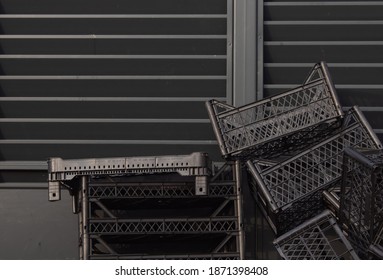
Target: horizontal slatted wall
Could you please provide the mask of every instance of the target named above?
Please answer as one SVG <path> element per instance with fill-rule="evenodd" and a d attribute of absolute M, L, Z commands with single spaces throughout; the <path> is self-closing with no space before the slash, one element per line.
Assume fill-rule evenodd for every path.
<path fill-rule="evenodd" d="M 193 1 L 187 0 L 102 1 L 54 1 L 50 0 L 22 1 L 2 0 L 1 4 L 0 25 L 0 84 L 1 88 L 0 105 L 0 152 L 2 161 L 43 161 L 50 157 L 76 158 L 189 153 L 195 151 L 206 151 L 218 158 L 218 151 L 204 105 L 205 101 L 211 98 L 231 101 L 230 69 L 231 55 L 227 53 L 227 46 L 230 5 L 226 0 Z"/>
<path fill-rule="evenodd" d="M 264 41 L 263 45 L 264 75 L 259 82 L 264 84 L 264 96 L 268 96 L 288 89 L 302 83 L 313 63 L 323 60 L 327 62 L 342 105 L 347 107 L 359 104 L 378 136 L 383 137 L 383 15 L 383 1 L 305 1 L 263 1 L 263 29 L 260 30 L 260 34 Z"/>
<path fill-rule="evenodd" d="M 232 0 L 109 0 L 0 0 L 0 197 L 0 209 L 7 209 L 11 216 L 0 221 L 8 229 L 2 236 L 4 241 L 11 236 L 15 229 L 12 221 L 18 220 L 25 231 L 23 237 L 13 237 L 21 242 L 12 241 L 20 247 L 19 258 L 38 258 L 67 258 L 68 252 L 54 253 L 55 246 L 41 248 L 25 236 L 29 225 L 21 209 L 29 209 L 29 216 L 37 218 L 43 212 L 41 218 L 47 221 L 62 218 L 61 225 L 67 225 L 68 231 L 51 228 L 52 237 L 44 235 L 40 237 L 43 244 L 54 242 L 55 236 L 77 234 L 72 216 L 67 216 L 71 209 L 67 197 L 63 207 L 47 203 L 36 209 L 36 196 L 42 196 L 47 200 L 47 181 L 46 160 L 50 157 L 74 158 L 182 154 L 206 150 L 215 161 L 221 159 L 205 107 L 204 102 L 212 98 L 232 103 L 232 56 L 231 52 L 232 24 Z M 15 258 L 4 251 L 0 258 Z M 23 189 L 36 190 L 31 195 Z M 76 240 L 72 243 L 77 255 Z M 68 211 L 66 215 L 62 212 L 65 207 Z M 14 196 L 22 198 L 17 202 Z M 31 202 L 25 205 L 30 196 Z"/>

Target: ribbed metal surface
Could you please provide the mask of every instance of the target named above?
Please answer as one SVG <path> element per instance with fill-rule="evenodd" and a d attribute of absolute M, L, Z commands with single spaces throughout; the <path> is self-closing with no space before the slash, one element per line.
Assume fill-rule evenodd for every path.
<path fill-rule="evenodd" d="M 232 1 L 220 0 L 205 1 L 175 0 L 158 1 L 150 0 L 129 2 L 118 0 L 105 4 L 99 1 L 45 1 L 40 0 L 29 6 L 27 2 L 2 1 L 0 45 L 2 51 L 0 57 L 2 95 L 0 106 L 2 117 L 0 127 L 2 133 L 1 152 L 5 160 L 16 160 L 20 161 L 43 160 L 50 156 L 73 157 L 79 158 L 105 156 L 164 154 L 174 153 L 174 144 L 179 151 L 205 150 L 218 156 L 215 140 L 210 130 L 203 102 L 213 97 L 231 103 L 231 54 L 227 46 L 231 39 L 231 25 Z"/>
<path fill-rule="evenodd" d="M 359 105 L 378 135 L 382 138 L 382 100 L 381 96 L 383 67 L 383 40 L 381 35 L 383 26 L 383 1 L 259 1 L 264 13 L 263 29 L 259 33 L 264 42 L 258 42 L 263 45 L 264 77 L 259 77 L 259 82 L 264 84 L 264 96 L 284 91 L 302 83 L 301 77 L 310 67 L 312 63 L 323 60 L 327 62 L 342 105 L 346 106 Z M 284 75 L 287 71 L 290 75 Z M 259 96 L 263 93 L 259 91 Z"/>

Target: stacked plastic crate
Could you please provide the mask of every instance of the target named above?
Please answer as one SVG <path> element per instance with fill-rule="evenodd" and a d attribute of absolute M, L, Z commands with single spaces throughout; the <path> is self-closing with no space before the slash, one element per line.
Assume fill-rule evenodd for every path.
<path fill-rule="evenodd" d="M 318 214 L 327 218 L 327 214 L 320 213 L 326 209 L 322 197 L 324 191 L 340 186 L 344 150 L 348 147 L 363 149 L 380 149 L 381 144 L 361 112 L 355 106 L 344 114 L 340 105 L 326 65 L 323 61 L 315 65 L 303 85 L 297 88 L 239 108 L 234 108 L 213 100 L 207 103 L 208 112 L 223 156 L 228 159 L 237 159 L 246 165 L 250 175 L 253 195 L 258 205 L 272 228 L 279 237 L 276 242 L 282 257 L 286 258 L 289 254 L 282 251 L 280 243 L 296 234 L 299 225 L 299 232 L 310 229 L 312 223 L 317 224 Z M 313 254 L 310 258 L 324 258 L 322 254 Z M 342 236 L 338 239 L 342 242 L 346 239 Z M 334 228 L 339 236 L 342 232 Z M 336 224 L 329 223 L 330 228 Z M 297 235 L 301 241 L 303 236 Z M 294 250 L 291 245 L 288 250 Z"/>
<path fill-rule="evenodd" d="M 383 150 L 367 151 L 359 151 L 349 148 L 345 153 L 342 185 L 340 199 L 340 222 L 345 225 L 345 229 L 353 246 L 360 256 L 365 259 L 370 258 L 378 258 L 383 259 L 383 245 L 382 241 L 383 227 Z"/>
<path fill-rule="evenodd" d="M 69 190 L 73 197 L 73 211 L 79 214 L 80 246 L 80 259 L 243 259 L 242 219 L 239 165 L 234 162 L 227 162 L 219 168 L 213 168 L 207 155 L 203 153 L 194 153 L 190 155 L 119 158 L 80 159 L 68 160 L 53 157 L 49 161 L 49 197 L 52 202 L 60 199 L 60 191 L 63 187 Z"/>

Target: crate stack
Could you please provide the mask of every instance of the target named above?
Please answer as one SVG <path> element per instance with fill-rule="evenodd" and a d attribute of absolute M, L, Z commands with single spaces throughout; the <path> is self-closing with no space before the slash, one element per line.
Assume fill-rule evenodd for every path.
<path fill-rule="evenodd" d="M 73 211 L 79 215 L 80 259 L 243 259 L 243 240 L 240 175 L 239 163 L 229 161 L 219 167 L 213 166 L 207 154 L 203 153 L 194 153 L 187 155 L 143 157 L 83 159 L 64 160 L 60 158 L 51 158 L 48 163 L 49 171 L 49 197 L 52 202 L 60 199 L 60 189 L 67 188 L 73 196 Z"/>
<path fill-rule="evenodd" d="M 349 258 L 357 258 L 347 240 L 326 209 L 323 196 L 340 190 L 343 167 L 343 153 L 349 147 L 361 150 L 381 149 L 382 145 L 358 107 L 354 107 L 346 112 L 342 112 L 326 63 L 322 62 L 315 65 L 301 86 L 283 93 L 241 107 L 235 108 L 214 100 L 207 102 L 209 116 L 223 156 L 227 159 L 240 161 L 248 169 L 254 199 L 277 236 L 275 244 L 282 258 L 290 258 L 287 250 L 294 250 L 293 258 L 325 259 L 330 258 L 344 258 L 344 252 L 349 252 Z M 324 236 L 328 236 L 327 242 L 333 238 L 340 242 L 348 250 L 327 255 L 320 250 L 315 250 L 301 243 L 317 244 L 321 248 L 324 241 L 310 231 L 314 228 Z M 318 226 L 318 222 L 324 219 L 326 227 Z M 331 227 L 331 234 L 324 233 Z M 298 250 L 300 256 L 294 255 Z"/>
<path fill-rule="evenodd" d="M 350 148 L 345 151 L 344 162 L 343 178 L 340 199 L 340 209 L 339 214 L 341 223 L 345 225 L 346 231 L 353 246 L 360 256 L 365 259 L 370 258 L 378 258 L 383 259 L 383 188 L 383 150 L 367 151 L 359 151 Z"/>

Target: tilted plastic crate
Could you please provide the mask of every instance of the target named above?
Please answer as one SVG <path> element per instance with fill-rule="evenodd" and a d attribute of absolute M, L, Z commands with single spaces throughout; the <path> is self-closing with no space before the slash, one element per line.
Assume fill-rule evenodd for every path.
<path fill-rule="evenodd" d="M 345 150 L 340 206 L 340 221 L 347 226 L 347 230 L 351 241 L 355 249 L 362 258 L 369 258 L 369 248 L 375 241 L 382 230 L 383 222 L 383 150 L 367 151 L 360 151 L 350 148 Z"/>
<path fill-rule="evenodd" d="M 324 212 L 303 223 L 297 227 L 281 236 L 274 241 L 274 244 L 278 252 L 283 259 L 292 260 L 320 260 L 359 259 L 356 253 L 338 225 L 337 224 L 335 219 L 329 210 L 325 210 Z"/>
<path fill-rule="evenodd" d="M 258 200 L 266 211 L 266 214 L 274 230 L 279 234 L 294 227 L 298 223 L 304 221 L 300 219 L 290 218 L 288 213 L 294 213 L 294 217 L 300 217 L 305 218 L 313 214 L 321 208 L 321 201 L 318 201 L 319 204 L 314 203 L 317 199 L 322 197 L 321 191 L 339 182 L 341 178 L 342 172 L 343 152 L 348 147 L 353 147 L 369 149 L 377 149 L 382 147 L 381 143 L 358 108 L 354 107 L 348 111 L 343 124 L 343 128 L 334 135 L 328 138 L 306 150 L 297 154 L 291 158 L 285 159 L 270 165 L 269 167 L 260 165 L 256 159 L 250 160 L 246 163 L 253 182 L 253 191 L 259 198 Z M 284 224 L 290 220 L 292 224 Z"/>
<path fill-rule="evenodd" d="M 322 62 L 314 67 L 304 85 L 289 91 L 238 108 L 234 108 L 218 101 L 212 100 L 206 103 L 209 115 L 223 157 L 237 157 L 242 158 L 248 156 L 260 158 L 269 158 L 274 155 L 293 148 L 297 145 L 304 145 L 315 140 L 316 137 L 322 137 L 337 123 L 336 119 L 342 117 L 343 114 L 333 85 L 326 64 Z"/>
<path fill-rule="evenodd" d="M 73 193 L 73 186 L 79 186 L 78 180 L 81 176 L 102 175 L 130 175 L 159 173 L 162 174 L 177 173 L 183 176 L 190 176 L 195 177 L 195 187 L 196 194 L 206 195 L 208 183 L 207 179 L 211 171 L 211 161 L 206 153 L 196 152 L 189 155 L 156 156 L 138 157 L 99 158 L 79 159 L 72 159 L 50 158 L 48 161 L 48 173 L 49 201 L 55 201 L 60 200 L 61 187 L 68 188 L 71 193 Z"/>

